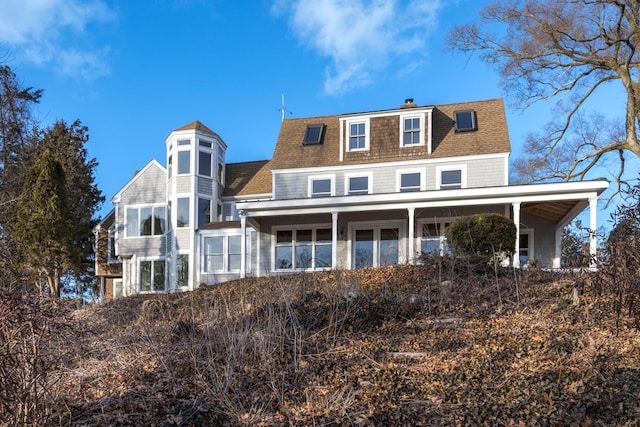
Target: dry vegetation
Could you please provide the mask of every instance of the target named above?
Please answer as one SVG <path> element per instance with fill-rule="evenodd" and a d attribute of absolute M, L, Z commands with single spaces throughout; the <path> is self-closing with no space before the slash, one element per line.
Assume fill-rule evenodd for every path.
<path fill-rule="evenodd" d="M 397 266 L 353 272 L 341 271 L 237 281 L 181 294 L 131 297 L 83 309 L 57 308 L 56 316 L 65 333 L 41 340 L 40 356 L 48 368 L 40 373 L 35 395 L 24 403 L 20 421 L 12 411 L 16 405 L 0 389 L 0 423 L 98 426 L 145 425 L 167 426 L 234 425 L 640 425 L 640 334 L 633 324 L 612 314 L 612 299 L 586 285 L 578 305 L 574 305 L 574 284 L 583 281 L 575 276 L 551 276 L 538 270 L 483 279 L 435 264 L 430 267 Z M 5 354 L 10 352 L 7 326 L 0 333 Z M 8 377 L 8 363 L 0 364 L 0 377 Z"/>

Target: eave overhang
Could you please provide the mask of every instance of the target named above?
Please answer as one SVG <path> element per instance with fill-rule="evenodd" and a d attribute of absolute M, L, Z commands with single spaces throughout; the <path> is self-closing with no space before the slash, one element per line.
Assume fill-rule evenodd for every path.
<path fill-rule="evenodd" d="M 235 206 L 248 217 L 265 217 L 281 215 L 291 215 L 350 212 L 381 210 L 395 210 L 400 209 L 489 205 L 520 203 L 521 211 L 557 224 L 564 221 L 574 211 L 576 216 L 587 205 L 589 200 L 597 197 L 608 188 L 609 182 L 605 180 L 538 184 L 444 190 L 351 196 L 337 196 L 333 197 L 240 202 Z"/>

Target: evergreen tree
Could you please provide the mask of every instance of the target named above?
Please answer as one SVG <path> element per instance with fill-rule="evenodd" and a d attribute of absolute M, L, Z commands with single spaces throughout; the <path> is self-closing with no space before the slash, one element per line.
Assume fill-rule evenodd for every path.
<path fill-rule="evenodd" d="M 69 208 L 69 198 L 67 192 L 67 182 L 62 164 L 57 161 L 49 149 L 45 149 L 40 158 L 27 174 L 18 206 L 14 235 L 22 251 L 25 255 L 27 264 L 32 270 L 45 276 L 50 295 L 59 298 L 60 294 L 60 279 L 65 270 L 72 266 L 78 256 L 74 243 L 75 226 L 73 217 Z"/>
<path fill-rule="evenodd" d="M 87 150 L 85 146 L 89 139 L 88 130 L 78 119 L 69 126 L 62 120 L 57 122 L 50 128 L 41 133 L 38 150 L 44 151 L 49 150 L 61 164 L 64 170 L 67 182 L 66 191 L 68 197 L 70 214 L 73 219 L 73 242 L 76 249 L 76 258 L 71 261 L 69 268 L 74 280 L 83 287 L 91 286 L 95 277 L 93 273 L 94 261 L 93 229 L 98 221 L 95 215 L 104 199 L 95 182 L 94 172 L 98 164 L 95 158 L 88 158 Z"/>

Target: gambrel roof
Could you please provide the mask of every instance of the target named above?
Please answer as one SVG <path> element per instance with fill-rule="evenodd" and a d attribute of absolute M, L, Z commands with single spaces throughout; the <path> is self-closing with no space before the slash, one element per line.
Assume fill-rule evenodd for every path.
<path fill-rule="evenodd" d="M 507 153 L 511 151 L 504 107 L 502 99 L 494 99 L 480 101 L 369 112 L 354 114 L 287 119 L 283 121 L 271 164 L 271 170 L 389 162 L 396 161 L 503 153 Z M 413 147 L 399 147 L 400 114 L 413 114 L 432 114 L 432 152 L 429 153 L 427 144 Z M 344 152 L 342 160 L 340 154 L 341 122 L 352 117 L 370 117 L 370 146 L 368 150 L 353 152 Z M 466 132 L 456 132 L 455 127 L 454 112 L 472 110 L 476 113 L 477 130 Z M 307 125 L 324 124 L 324 135 L 320 144 L 303 144 Z M 343 138 L 347 138 L 343 128 Z"/>

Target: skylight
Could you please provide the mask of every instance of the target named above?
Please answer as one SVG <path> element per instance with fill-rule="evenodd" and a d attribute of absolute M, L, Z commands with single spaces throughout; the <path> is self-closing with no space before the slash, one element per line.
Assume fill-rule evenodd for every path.
<path fill-rule="evenodd" d="M 323 132 L 324 128 L 324 124 L 308 124 L 304 137 L 303 144 L 320 144 L 322 140 Z"/>

